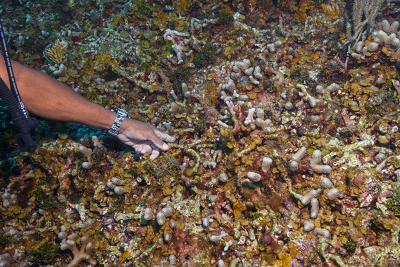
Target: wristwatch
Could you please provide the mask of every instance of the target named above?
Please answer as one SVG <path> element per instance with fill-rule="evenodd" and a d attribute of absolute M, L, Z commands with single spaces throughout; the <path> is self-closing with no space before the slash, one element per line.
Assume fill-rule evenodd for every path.
<path fill-rule="evenodd" d="M 108 134 L 115 137 L 118 135 L 120 128 L 125 118 L 126 117 L 128 116 L 128 112 L 126 110 L 122 109 L 117 109 L 117 115 L 112 126 L 111 127 L 108 131 Z"/>

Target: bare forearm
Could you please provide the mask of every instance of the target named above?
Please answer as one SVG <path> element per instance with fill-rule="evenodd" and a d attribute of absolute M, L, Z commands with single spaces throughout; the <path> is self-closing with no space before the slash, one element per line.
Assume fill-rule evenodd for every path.
<path fill-rule="evenodd" d="M 29 68 L 15 62 L 12 62 L 19 92 L 23 102 L 27 110 L 41 117 L 50 119 L 74 122 L 91 126 L 98 128 L 107 129 L 111 127 L 116 116 L 114 113 L 97 104 L 87 100 L 66 85 L 43 73 Z M 0 75 L 9 87 L 8 78 L 3 58 L 0 55 Z"/>
<path fill-rule="evenodd" d="M 87 100 L 66 85 L 54 79 L 49 76 L 37 71 L 29 69 L 22 72 L 19 77 L 19 82 L 18 86 L 21 92 L 21 97 L 28 110 L 39 116 L 51 119 L 74 122 L 91 126 L 104 129 L 110 128 L 114 120 L 116 115 L 110 111 L 92 102 Z"/>

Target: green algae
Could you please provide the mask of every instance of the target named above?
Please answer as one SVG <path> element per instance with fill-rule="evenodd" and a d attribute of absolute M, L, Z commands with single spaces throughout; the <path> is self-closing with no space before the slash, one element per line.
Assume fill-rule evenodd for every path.
<path fill-rule="evenodd" d="M 60 245 L 52 243 L 44 242 L 35 250 L 31 253 L 32 258 L 31 262 L 31 266 L 39 266 L 46 265 L 51 262 L 51 261 L 55 256 L 59 255 L 61 251 L 60 249 Z"/>
<path fill-rule="evenodd" d="M 395 192 L 391 197 L 387 198 L 386 202 L 386 206 L 387 206 L 389 210 L 393 211 L 395 216 L 400 217 L 400 194 L 399 192 Z"/>
<path fill-rule="evenodd" d="M 3 232 L 0 232 L 0 248 L 9 243 L 10 240 L 9 239 Z"/>
<path fill-rule="evenodd" d="M 44 208 L 42 209 L 48 210 L 52 208 L 51 202 L 49 197 L 43 190 L 38 187 L 31 192 L 31 196 L 35 197 L 36 203 L 39 208 Z"/>
<path fill-rule="evenodd" d="M 370 106 L 367 104 L 366 103 L 364 107 L 365 109 L 369 115 L 375 115 L 377 112 L 377 108 L 374 106 Z"/>
<path fill-rule="evenodd" d="M 232 15 L 225 9 L 224 9 L 220 11 L 220 12 L 217 16 L 218 20 L 219 18 L 219 23 L 223 25 L 229 26 L 233 24 L 234 19 Z"/>
<path fill-rule="evenodd" d="M 215 56 L 216 50 L 215 46 L 208 42 L 202 47 L 202 48 L 200 52 L 196 54 L 193 61 L 194 65 L 198 68 L 202 68 L 209 65 L 214 64 L 215 60 Z"/>

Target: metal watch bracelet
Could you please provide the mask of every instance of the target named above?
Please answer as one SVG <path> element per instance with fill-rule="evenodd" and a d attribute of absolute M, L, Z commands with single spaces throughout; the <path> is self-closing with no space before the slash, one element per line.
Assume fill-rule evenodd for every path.
<path fill-rule="evenodd" d="M 118 135 L 120 128 L 125 118 L 126 117 L 128 116 L 128 112 L 125 110 L 121 109 L 117 109 L 117 115 L 112 126 L 111 127 L 108 131 L 108 134 L 115 137 Z"/>

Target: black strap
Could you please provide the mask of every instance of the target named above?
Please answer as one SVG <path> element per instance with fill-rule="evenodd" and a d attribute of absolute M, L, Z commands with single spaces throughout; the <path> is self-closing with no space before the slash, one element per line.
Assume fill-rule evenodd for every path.
<path fill-rule="evenodd" d="M 6 65 L 12 91 L 14 95 L 17 99 L 20 106 L 26 118 L 28 118 L 28 113 L 24 106 L 21 98 L 19 94 L 14 75 L 7 47 L 6 43 L 6 39 L 4 34 L 3 27 L 1 21 L 0 22 L 0 36 L 2 49 L 4 53 L 4 55 L 3 55 Z"/>
<path fill-rule="evenodd" d="M 0 36 L 2 48 L 4 53 L 4 57 L 10 81 L 11 88 L 13 92 L 13 94 L 1 78 L 0 79 L 0 96 L 4 101 L 9 111 L 12 118 L 11 124 L 13 124 L 18 132 L 15 136 L 20 151 L 27 151 L 25 150 L 34 151 L 37 146 L 36 142 L 32 139 L 31 132 L 33 132 L 38 125 L 36 118 L 29 117 L 27 112 L 23 104 L 17 88 L 8 52 L 5 38 L 2 25 L 0 20 Z"/>

